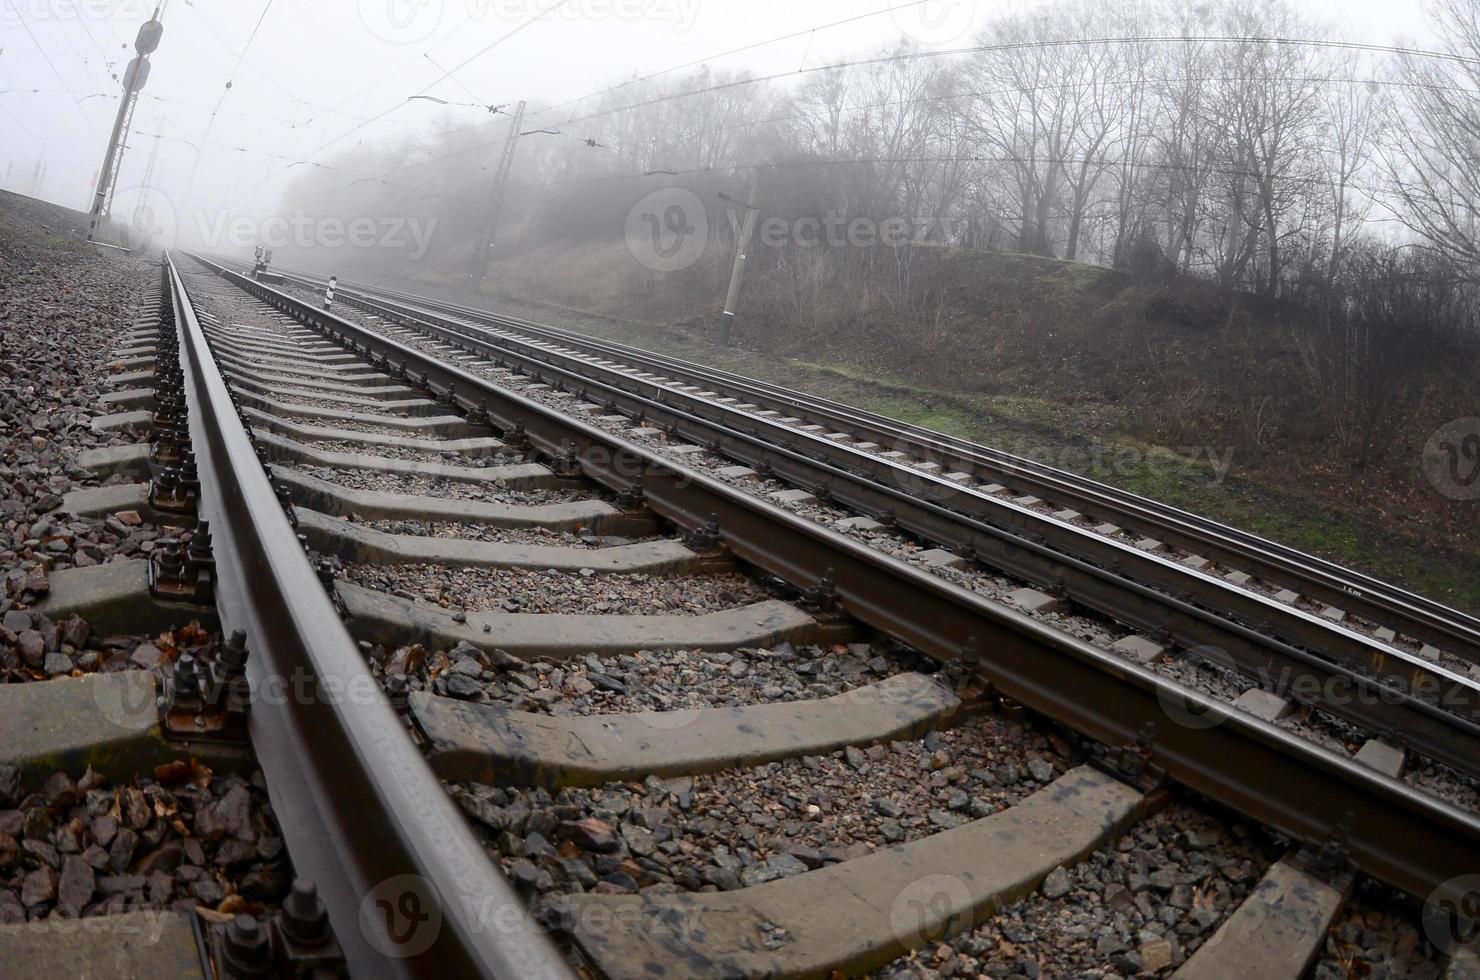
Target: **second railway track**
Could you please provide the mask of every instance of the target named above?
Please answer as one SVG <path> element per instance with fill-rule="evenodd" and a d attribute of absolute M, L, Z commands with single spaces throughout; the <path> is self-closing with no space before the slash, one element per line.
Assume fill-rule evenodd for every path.
<path fill-rule="evenodd" d="M 791 389 L 523 319 L 472 308 L 414 294 L 354 283 L 341 283 L 336 301 L 398 324 L 416 327 L 436 324 L 487 331 L 494 337 L 544 348 L 546 363 L 571 365 L 575 355 L 620 372 L 607 372 L 632 390 L 663 391 L 671 401 L 712 401 L 745 428 L 747 416 L 778 421 L 794 430 L 791 438 L 814 445 L 822 458 L 847 460 L 835 447 L 855 446 L 912 470 L 910 485 L 926 488 L 926 477 L 937 476 L 956 487 L 1017 502 L 1118 539 L 1141 540 L 1175 549 L 1193 569 L 1215 571 L 1233 584 L 1246 585 L 1288 603 L 1319 603 L 1339 613 L 1361 618 L 1380 639 L 1430 658 L 1450 649 L 1471 662 L 1480 651 L 1480 619 L 1380 580 L 1196 515 L 1027 459 Z M 288 273 L 287 282 L 322 292 L 324 282 Z"/>
<path fill-rule="evenodd" d="M 1051 502 L 1027 494 L 1009 500 L 1002 484 L 974 485 L 971 477 L 839 430 L 803 419 L 805 395 L 787 393 L 795 417 L 741 399 L 712 374 L 688 380 L 713 383 L 713 391 L 677 378 L 647 372 L 642 352 L 615 353 L 593 342 L 529 335 L 529 326 L 479 323 L 430 311 L 445 306 L 428 300 L 390 302 L 350 292 L 339 296 L 366 316 L 370 325 L 431 353 L 485 358 L 503 378 L 555 406 L 572 397 L 607 427 L 661 442 L 665 435 L 729 462 L 708 469 L 733 485 L 750 486 L 759 476 L 782 481 L 770 497 L 794 510 L 822 517 L 859 540 L 892 540 L 896 529 L 939 547 L 914 551 L 912 561 L 939 572 L 976 562 L 1036 588 L 1016 597 L 1028 612 L 1055 608 L 1062 598 L 1132 627 L 1143 636 L 1120 649 L 1145 664 L 1175 648 L 1243 674 L 1248 682 L 1314 704 L 1350 724 L 1388 737 L 1473 778 L 1480 774 L 1480 693 L 1470 619 L 1452 610 L 1436 614 L 1381 588 L 1358 593 L 1357 576 L 1307 557 L 1298 563 L 1299 582 L 1292 580 L 1283 549 L 1245 546 L 1241 565 L 1211 561 L 1204 553 L 1225 554 L 1230 534 L 1198 530 L 1172 513 L 1157 518 L 1161 536 L 1198 541 L 1195 552 L 1173 552 L 1158 538 L 1128 539 L 1118 521 L 1133 528 L 1150 503 L 1121 495 L 1116 509 L 1106 514 L 1105 493 L 1088 500 L 1082 487 Z M 1309 592 L 1338 592 L 1375 621 L 1277 586 L 1285 580 Z M 1447 651 L 1416 638 L 1446 636 Z M 1074 478 L 1056 474 L 1065 488 Z"/>
<path fill-rule="evenodd" d="M 795 437 L 730 428 L 676 395 L 612 382 L 619 369 L 550 345 L 503 337 L 366 298 L 363 323 L 196 259 L 170 260 L 159 337 L 178 339 L 182 384 L 150 398 L 189 416 L 184 430 L 156 422 L 153 448 L 109 456 L 115 468 L 155 461 L 153 483 L 85 492 L 97 512 L 194 499 L 201 520 L 191 546 L 151 563 L 184 592 L 213 547 L 209 580 L 224 632 L 242 630 L 251 707 L 244 718 L 297 874 L 315 882 L 353 974 L 531 976 L 585 969 L 607 977 L 861 974 L 975 929 L 980 952 L 997 912 L 1035 890 L 1048 903 L 1072 896 L 1080 867 L 1121 887 L 1107 907 L 1115 923 L 1096 947 L 1108 974 L 1297 977 L 1320 950 L 1357 876 L 1447 901 L 1457 872 L 1480 865 L 1480 817 L 1425 790 L 1411 773 L 1464 786 L 1435 763 L 1473 772 L 1474 708 L 1452 694 L 1472 688 L 1462 620 L 1410 602 L 1390 653 L 1372 657 L 1379 606 L 1391 613 L 1402 596 L 1366 588 L 1373 624 L 1337 639 L 1319 615 L 1248 624 L 1164 579 L 1136 582 L 1131 557 L 1114 569 L 1024 533 L 1028 525 L 932 497 L 938 479 L 874 487 Z M 1325 686 L 1310 699 L 1339 723 L 1312 716 L 1297 732 L 1254 684 L 1233 684 L 1238 702 L 1177 683 L 1176 650 L 1218 641 L 1233 672 L 1272 665 L 1383 697 L 1340 704 Z M 1220 846 L 1184 801 L 1162 810 L 1185 787 L 1267 827 L 1215 860 L 1191 857 L 1177 870 L 1158 855 Z M 177 668 L 167 704 L 176 723 L 209 726 L 212 677 Z M 901 532 L 955 541 L 991 569 L 884 539 Z M 1376 749 L 1353 760 L 1310 733 L 1340 724 Z M 314 697 L 268 697 L 296 677 Z M 1193 563 L 1148 554 L 1160 576 Z M 1026 522 L 1036 505 L 1019 500 L 1009 510 Z M 719 473 L 748 459 L 760 473 Z"/>

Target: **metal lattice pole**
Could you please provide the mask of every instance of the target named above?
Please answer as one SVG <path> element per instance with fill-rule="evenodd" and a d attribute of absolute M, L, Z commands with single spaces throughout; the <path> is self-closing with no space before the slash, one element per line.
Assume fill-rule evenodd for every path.
<path fill-rule="evenodd" d="M 109 213 L 111 201 L 122 159 L 122 153 L 137 102 L 139 92 L 147 81 L 150 67 L 149 56 L 158 46 L 163 30 L 159 17 L 161 12 L 157 8 L 153 17 L 139 28 L 135 43 L 136 54 L 127 67 L 123 81 L 124 94 L 112 130 L 90 209 L 88 241 L 96 242 L 99 225 Z"/>
<path fill-rule="evenodd" d="M 514 158 L 517 141 L 519 137 L 526 103 L 521 100 L 513 114 L 508 136 L 504 145 L 495 177 L 485 222 L 475 245 L 473 263 L 469 274 L 475 281 L 481 281 L 485 275 L 497 226 L 497 218 Z"/>

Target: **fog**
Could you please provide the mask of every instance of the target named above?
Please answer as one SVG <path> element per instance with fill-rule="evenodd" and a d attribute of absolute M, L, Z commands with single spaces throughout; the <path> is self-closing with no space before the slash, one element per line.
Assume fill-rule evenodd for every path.
<path fill-rule="evenodd" d="M 247 219 L 254 227 L 305 203 L 289 190 L 310 171 L 325 193 L 381 180 L 383 171 L 407 162 L 415 146 L 474 138 L 473 167 L 481 173 L 497 161 L 503 130 L 485 105 L 560 107 L 528 118 L 525 129 L 559 128 L 593 103 L 579 99 L 629 79 L 699 62 L 716 72 L 783 75 L 871 54 L 908 42 L 924 50 L 944 50 L 981 42 L 1002 19 L 1074 8 L 1049 3 L 928 0 L 923 4 L 846 0 L 336 0 L 250 2 L 171 0 L 162 6 L 164 36 L 136 110 L 113 202 L 114 217 L 127 222 L 143 203 L 168 240 L 219 245 L 234 220 Z M 144 0 L 0 0 L 0 187 L 84 210 L 90 201 L 135 33 L 156 7 Z M 1310 17 L 1334 23 L 1352 40 L 1428 39 L 1429 26 L 1407 4 L 1323 1 L 1299 5 Z M 542 136 L 551 145 L 585 136 L 579 124 L 560 136 Z M 771 88 L 785 92 L 792 84 L 782 77 Z"/>

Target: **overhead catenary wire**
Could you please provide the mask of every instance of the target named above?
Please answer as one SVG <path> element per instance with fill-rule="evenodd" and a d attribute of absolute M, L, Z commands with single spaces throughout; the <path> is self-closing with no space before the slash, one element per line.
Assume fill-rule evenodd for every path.
<path fill-rule="evenodd" d="M 862 14 L 855 15 L 825 24 L 733 48 L 710 57 L 677 65 L 634 79 L 623 82 L 572 100 L 531 112 L 527 115 L 533 116 L 556 110 L 568 105 L 578 104 L 582 101 L 641 82 L 703 63 L 707 60 L 711 60 L 770 45 L 804 35 L 859 21 L 871 17 L 924 5 L 937 0 L 907 0 L 909 1 Z M 560 0 L 486 47 L 444 73 L 433 85 L 450 76 L 481 56 L 493 47 L 534 23 L 553 13 L 570 0 Z M 487 125 L 486 121 L 453 130 L 453 134 Z M 391 73 L 397 73 L 423 56 L 415 56 Z M 378 80 L 355 93 L 356 96 L 379 84 Z M 576 137 L 589 146 L 594 142 L 593 137 Z M 385 111 L 381 117 L 400 107 L 399 103 Z M 341 136 L 330 142 L 326 147 L 334 144 L 345 136 Z M 325 147 L 322 147 L 309 155 L 315 155 Z M 421 91 L 426 92 L 432 85 Z"/>
<path fill-rule="evenodd" d="M 1333 48 L 1449 60 L 1480 66 L 1480 58 L 1470 58 L 1443 51 L 1348 41 L 1268 36 L 1196 35 L 1162 35 L 1156 36 L 1118 35 L 1113 37 L 1044 39 L 975 45 L 942 50 L 913 50 L 816 66 L 799 71 L 752 76 L 662 95 L 572 118 L 565 125 L 594 121 L 634 109 L 643 108 L 719 91 L 813 73 L 964 54 L 1102 44 L 1154 43 L 1234 43 Z M 384 177 L 489 146 L 492 142 L 472 145 L 386 171 L 376 176 Z M 449 135 L 488 125 L 484 122 L 452 130 Z M 542 109 L 527 114 L 533 117 L 550 109 Z M 743 49 L 751 48 L 770 42 L 758 42 Z M 612 86 L 613 90 L 638 81 Z"/>
<path fill-rule="evenodd" d="M 26 18 L 18 0 L 5 0 L 15 11 L 18 19 L 37 51 L 45 61 L 66 92 L 70 95 L 77 111 L 95 138 L 101 138 L 91 119 L 82 108 L 80 101 L 39 41 Z"/>
<path fill-rule="evenodd" d="M 741 78 L 666 94 L 604 109 L 572 118 L 573 123 L 589 122 L 636 109 L 729 89 L 812 73 L 878 65 L 886 63 L 1020 49 L 1113 44 L 1241 44 L 1342 49 L 1446 60 L 1458 63 L 1480 65 L 1480 59 L 1443 51 L 1335 40 L 1268 36 L 1182 35 L 1151 36 L 1123 35 L 1113 37 L 1044 39 L 983 44 L 940 50 L 912 50 L 815 66 L 799 71 Z M 398 167 L 376 175 L 377 179 L 469 152 L 491 144 L 475 144 Z M 404 104 L 404 100 L 308 154 L 310 160 L 346 136 L 383 117 Z M 449 135 L 489 125 L 485 121 L 449 131 Z M 254 190 L 286 171 L 280 170 L 270 174 L 250 190 Z M 454 72 L 469 63 L 470 57 L 453 68 Z M 490 45 L 471 57 L 476 59 L 494 45 Z M 589 143 L 595 137 L 575 137 Z M 505 40 L 515 32 L 511 32 L 494 42 Z M 550 110 L 542 109 L 530 114 L 534 115 Z M 548 14 L 553 6 L 536 17 Z M 768 42 L 757 42 L 749 48 Z"/>
<path fill-rule="evenodd" d="M 260 29 L 264 20 L 272 5 L 274 0 L 266 0 L 257 20 L 241 51 L 237 54 L 237 59 L 228 77 L 219 99 L 209 118 L 204 132 L 201 137 L 201 141 L 205 142 L 210 133 L 217 115 L 233 84 L 235 76 Z"/>
<path fill-rule="evenodd" d="M 264 71 L 245 59 L 245 51 L 240 51 L 230 43 L 204 11 L 201 5 L 187 1 L 186 7 L 192 11 L 216 41 L 224 47 L 237 61 L 237 66 L 233 71 L 233 76 L 243 67 L 251 70 L 260 78 L 270 84 L 291 100 L 317 113 L 331 113 L 347 116 L 352 119 L 358 118 L 353 114 L 339 111 L 338 107 L 315 103 L 304 99 L 279 81 L 273 73 Z M 292 128 L 313 122 L 313 117 L 301 123 L 289 122 L 278 117 L 272 117 Z"/>
<path fill-rule="evenodd" d="M 689 61 L 618 83 L 528 114 L 532 116 L 555 111 L 675 72 L 705 64 L 737 54 L 780 43 L 807 35 L 809 51 L 812 37 L 818 32 L 842 26 L 885 14 L 922 6 L 939 0 L 908 0 L 906 2 L 859 14 L 729 49 L 706 57 Z"/>
<path fill-rule="evenodd" d="M 867 109 L 984 97 L 1012 93 L 1034 93 L 1049 89 L 1067 89 L 1085 85 L 1077 81 L 1051 86 L 1037 85 L 1012 87 L 990 90 L 971 90 L 907 99 L 889 100 L 837 107 L 839 114 L 849 114 Z M 380 172 L 375 177 L 384 178 L 495 145 L 499 140 L 473 144 Z M 1331 76 L 1290 76 L 1288 80 L 1299 82 L 1330 82 L 1369 86 L 1374 84 L 1401 87 L 1414 87 L 1414 83 L 1383 79 Z M 1142 83 L 1150 85 L 1194 81 L 1234 81 L 1249 80 L 1254 77 L 1225 75 L 1202 78 L 1187 76 L 1125 79 L 1125 84 Z M 706 131 L 710 133 L 726 132 L 774 123 L 808 119 L 806 112 L 793 113 L 740 122 Z M 449 135 L 478 127 L 470 126 L 449 131 Z M 1462 92 L 1472 91 L 1456 86 L 1441 88 Z M 606 144 L 597 144 L 607 149 L 616 149 Z M 1099 85 L 1112 84 L 1102 80 Z M 1480 96 L 1480 90 L 1472 93 Z"/>
<path fill-rule="evenodd" d="M 556 0 L 552 4 L 529 20 L 513 28 L 456 65 L 451 69 L 442 72 L 437 79 L 423 87 L 417 94 L 424 95 L 449 76 L 490 51 L 532 24 L 551 14 L 557 9 L 572 1 L 570 0 Z M 307 155 L 310 159 L 373 122 L 383 118 L 407 102 L 409 98 L 398 101 L 373 117 L 332 139 Z M 256 186 L 260 187 L 283 171 L 271 174 Z"/>
<path fill-rule="evenodd" d="M 1469 57 L 1447 52 L 1349 41 L 1261 36 L 1200 36 L 1184 35 L 1144 36 L 1130 35 L 1112 37 L 1047 39 L 974 45 L 941 50 L 916 50 L 834 63 L 791 71 L 744 77 L 600 110 L 568 120 L 567 124 L 593 121 L 622 112 L 685 98 L 808 74 L 891 63 L 975 54 L 1031 49 L 1123 44 L 1185 44 L 1192 43 L 1288 46 L 1341 49 L 1445 60 L 1480 67 L 1480 57 Z"/>

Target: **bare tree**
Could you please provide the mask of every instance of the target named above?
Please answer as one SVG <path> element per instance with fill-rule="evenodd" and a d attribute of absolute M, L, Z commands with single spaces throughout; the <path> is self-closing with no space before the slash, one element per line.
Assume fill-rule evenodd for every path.
<path fill-rule="evenodd" d="M 1480 256 L 1480 228 L 1475 217 L 1480 198 L 1480 111 L 1474 92 L 1480 85 L 1480 4 L 1473 0 L 1435 0 L 1430 14 L 1440 34 L 1440 50 L 1451 58 L 1438 59 L 1412 54 L 1398 56 L 1393 73 L 1403 86 L 1385 118 L 1392 136 L 1384 145 L 1383 160 L 1404 221 L 1422 240 L 1474 279 Z"/>

